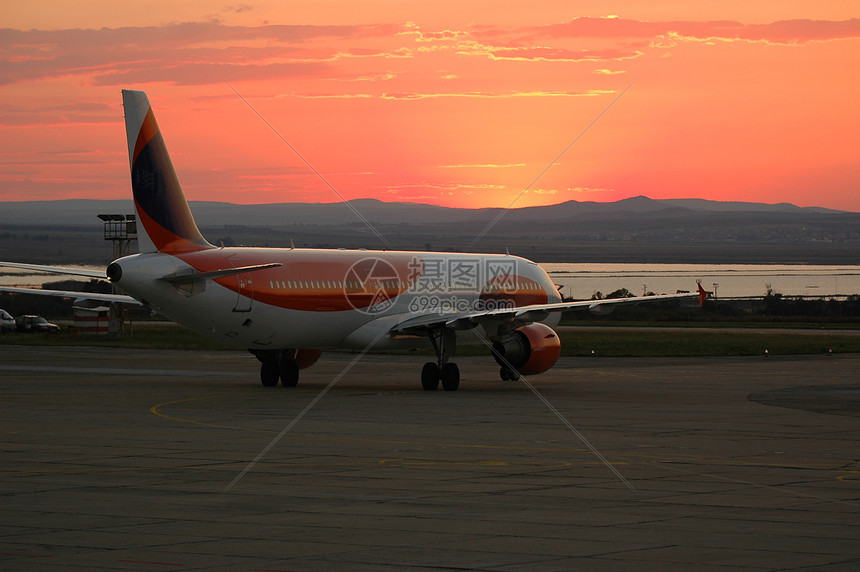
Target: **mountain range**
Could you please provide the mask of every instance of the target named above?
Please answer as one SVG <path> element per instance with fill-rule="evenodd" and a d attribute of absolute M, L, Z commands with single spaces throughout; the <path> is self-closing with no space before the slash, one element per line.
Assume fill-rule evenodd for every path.
<path fill-rule="evenodd" d="M 405 202 L 385 202 L 375 199 L 357 199 L 342 203 L 283 203 L 247 205 L 206 201 L 190 201 L 191 207 L 199 226 L 279 226 L 300 224 L 337 225 L 362 224 L 355 211 L 370 222 L 388 224 L 396 223 L 429 224 L 487 221 L 495 219 L 505 208 L 456 208 Z M 702 199 L 655 199 L 639 196 L 614 202 L 587 202 L 571 201 L 545 206 L 510 208 L 504 215 L 506 222 L 560 222 L 581 217 L 620 217 L 659 213 L 682 216 L 686 213 L 731 213 L 834 214 L 844 212 L 817 207 L 800 207 L 787 203 L 774 204 L 714 201 Z M 98 213 L 134 213 L 131 200 L 70 199 L 53 201 L 0 202 L 0 225 L 57 225 L 70 226 L 89 225 Z"/>
<path fill-rule="evenodd" d="M 292 203 L 253 205 L 192 201 L 191 208 L 204 236 L 213 244 L 286 247 L 353 248 L 467 252 L 512 252 L 540 262 L 597 262 L 758 264 L 768 263 L 858 264 L 860 257 L 860 213 L 791 205 L 680 199 L 656 200 L 641 196 L 610 203 L 571 201 L 540 207 L 463 209 L 422 204 L 361 199 L 342 203 Z M 103 224 L 95 215 L 134 213 L 131 200 L 110 201 L 75 199 L 58 201 L 0 203 L 0 260 L 26 260 L 38 263 L 107 263 L 113 255 L 103 239 Z"/>

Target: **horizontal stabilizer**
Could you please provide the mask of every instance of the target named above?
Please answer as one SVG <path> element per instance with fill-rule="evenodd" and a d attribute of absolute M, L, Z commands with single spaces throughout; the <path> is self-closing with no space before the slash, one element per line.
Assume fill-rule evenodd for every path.
<path fill-rule="evenodd" d="M 267 263 L 269 264 L 256 265 L 204 272 L 196 272 L 190 273 L 165 275 L 159 279 L 170 283 L 176 285 L 188 284 L 199 281 L 219 278 L 271 268 L 282 266 L 282 263 Z"/>

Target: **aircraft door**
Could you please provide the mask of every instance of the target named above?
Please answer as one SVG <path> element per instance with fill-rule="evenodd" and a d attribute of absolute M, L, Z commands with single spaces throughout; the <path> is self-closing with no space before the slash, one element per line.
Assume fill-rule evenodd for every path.
<path fill-rule="evenodd" d="M 235 312 L 249 312 L 252 307 L 254 293 L 253 278 L 251 273 L 244 273 L 236 274 L 238 295 L 236 303 L 232 311 Z M 236 257 L 230 257 L 230 263 L 234 268 L 244 266 Z"/>

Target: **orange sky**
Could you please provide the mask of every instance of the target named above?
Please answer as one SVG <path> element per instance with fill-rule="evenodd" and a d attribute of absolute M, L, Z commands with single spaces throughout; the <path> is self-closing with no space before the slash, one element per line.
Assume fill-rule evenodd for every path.
<path fill-rule="evenodd" d="M 81 2 L 34 0 L 2 3 L 0 17 L 0 201 L 130 197 L 120 88 L 142 89 L 148 93 L 188 198 L 242 203 L 331 202 L 339 200 L 231 90 L 228 81 L 346 198 L 370 197 L 466 207 L 551 204 L 568 200 L 611 201 L 642 194 L 655 198 L 691 197 L 820 206 L 860 212 L 860 18 L 854 2 L 778 0 L 702 2 L 529 1 L 405 0 L 284 2 L 274 0 L 218 5 L 209 1 Z M 633 86 L 525 194 L 520 194 L 631 82 Z"/>

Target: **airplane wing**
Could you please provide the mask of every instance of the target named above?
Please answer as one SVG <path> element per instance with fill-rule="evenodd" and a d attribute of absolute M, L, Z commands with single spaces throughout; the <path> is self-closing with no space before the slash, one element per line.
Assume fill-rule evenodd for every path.
<path fill-rule="evenodd" d="M 7 267 L 46 272 L 51 273 L 73 275 L 101 279 L 106 279 L 106 275 L 104 270 L 95 271 L 78 268 L 59 267 L 11 262 L 4 262 L 0 261 L 0 267 Z"/>
<path fill-rule="evenodd" d="M 220 278 L 228 276 L 282 266 L 282 263 L 269 263 L 258 265 L 239 267 L 206 272 L 191 272 L 180 274 L 163 275 L 160 279 L 177 285 L 188 284 L 198 281 Z"/>
<path fill-rule="evenodd" d="M 67 291 L 27 288 L 8 287 L 0 286 L 0 292 L 40 295 L 67 298 L 73 298 L 77 300 L 97 300 L 102 301 L 138 305 L 143 304 L 130 296 L 117 294 L 111 294 L 93 293 L 78 291 Z"/>
<path fill-rule="evenodd" d="M 429 313 L 410 317 L 394 325 L 390 330 L 392 334 L 416 334 L 430 329 L 441 328 L 460 330 L 470 329 L 477 326 L 507 323 L 513 328 L 545 319 L 552 313 L 563 312 L 586 309 L 594 313 L 608 313 L 614 306 L 650 302 L 661 300 L 699 298 L 699 304 L 703 303 L 708 294 L 699 286 L 699 292 L 691 293 L 577 301 L 533 305 L 484 311 L 449 314 L 437 313 Z"/>
<path fill-rule="evenodd" d="M 93 300 L 138 305 L 142 303 L 131 296 L 116 294 L 106 294 L 71 291 L 50 290 L 30 288 L 0 287 L 0 292 L 20 293 L 51 296 L 84 300 Z M 207 280 L 281 266 L 281 262 L 226 269 L 208 272 L 193 272 L 163 276 L 161 279 L 176 285 L 183 285 L 203 280 Z M 96 271 L 76 268 L 60 267 L 0 261 L 0 267 L 8 267 L 52 273 L 80 276 L 99 279 L 107 279 L 105 271 Z"/>
<path fill-rule="evenodd" d="M 78 291 L 68 291 L 28 288 L 21 288 L 0 286 L 0 292 L 40 295 L 67 298 L 73 298 L 77 300 L 95 300 L 138 305 L 142 303 L 128 295 L 93 293 Z M 49 273 L 71 275 L 106 280 L 105 270 L 91 270 L 79 268 L 60 267 L 0 261 L 0 267 L 8 267 Z"/>

